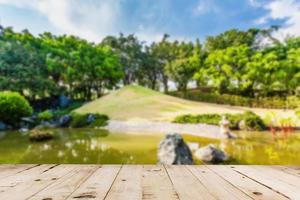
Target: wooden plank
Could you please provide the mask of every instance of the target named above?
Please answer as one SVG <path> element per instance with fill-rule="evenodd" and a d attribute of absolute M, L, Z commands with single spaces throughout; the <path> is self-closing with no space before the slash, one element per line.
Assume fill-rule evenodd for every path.
<path fill-rule="evenodd" d="M 205 166 L 187 166 L 187 167 L 199 180 L 201 182 L 206 186 L 208 190 L 212 195 L 218 199 L 222 199 L 226 200 L 226 199 L 230 200 L 239 199 L 252 199 L 251 197 L 247 195 L 236 187 L 231 184 L 209 169 Z"/>
<path fill-rule="evenodd" d="M 180 199 L 179 198 L 170 180 L 165 168 L 161 165 L 159 166 L 147 165 L 143 167 L 142 185 L 143 193 L 143 199 L 149 199 L 153 200 L 157 199 L 176 200 Z"/>
<path fill-rule="evenodd" d="M 279 170 L 285 172 L 289 174 L 294 175 L 298 177 L 300 177 L 300 170 L 294 167 L 282 166 L 270 166 L 273 168 L 277 170 Z"/>
<path fill-rule="evenodd" d="M 299 185 L 300 185 L 295 176 L 290 175 L 285 173 L 280 173 L 276 170 L 272 170 L 272 168 L 270 167 L 252 166 L 233 166 L 233 170 L 234 170 L 258 182 L 259 183 L 268 187 L 275 191 L 280 193 L 290 198 L 291 199 L 300 199 Z M 292 181 L 296 181 L 293 184 Z"/>
<path fill-rule="evenodd" d="M 89 199 L 104 199 L 108 192 L 111 187 L 112 184 L 120 170 L 121 166 L 103 166 L 98 169 L 71 195 L 68 199 L 82 199 L 80 200 Z"/>
<path fill-rule="evenodd" d="M 228 166 L 223 166 L 219 165 L 217 166 L 211 165 L 205 166 L 210 169 L 227 181 L 231 184 L 238 188 L 249 196 L 253 198 L 254 199 L 275 200 L 284 200 L 288 199 L 288 198 L 278 193 L 259 183 L 253 180 L 248 178 L 242 174 L 238 173 Z"/>
<path fill-rule="evenodd" d="M 18 173 L 11 176 L 9 176 L 0 180 L 0 193 L 11 187 L 15 187 L 16 185 L 21 184 L 30 180 L 41 174 L 55 166 L 57 165 L 41 165 L 33 168 L 27 169 L 29 170 L 24 170 Z"/>
<path fill-rule="evenodd" d="M 38 166 L 38 165 L 22 164 L 20 165 L 0 165 L 0 179 L 2 179 L 9 176 L 16 174 L 21 172 L 32 168 Z"/>
<path fill-rule="evenodd" d="M 64 176 L 60 179 L 56 181 L 52 184 L 30 198 L 29 199 L 33 200 L 49 199 L 58 200 L 62 200 L 67 198 L 87 179 L 98 169 L 98 167 L 93 165 L 77 165 L 76 168 L 69 173 Z"/>
<path fill-rule="evenodd" d="M 108 194 L 105 199 L 114 200 L 138 200 L 142 199 L 142 191 L 141 182 L 143 167 L 138 165 L 125 165 L 124 167 L 123 165 L 119 173 Z"/>
<path fill-rule="evenodd" d="M 184 166 L 166 166 L 166 169 L 171 180 L 180 199 L 183 200 L 191 200 L 189 199 L 198 200 L 205 200 L 216 199 L 200 181 Z"/>
<path fill-rule="evenodd" d="M 34 195 L 59 179 L 70 172 L 71 170 L 75 168 L 75 166 L 74 166 L 59 165 L 37 176 L 32 176 L 32 179 L 25 182 L 23 182 L 13 187 L 11 187 L 3 193 L 0 193 L 0 199 L 21 200 L 27 199 Z"/>

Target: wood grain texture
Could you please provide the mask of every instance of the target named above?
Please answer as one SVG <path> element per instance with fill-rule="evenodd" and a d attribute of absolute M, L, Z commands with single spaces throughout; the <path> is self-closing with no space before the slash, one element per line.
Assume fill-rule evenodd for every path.
<path fill-rule="evenodd" d="M 159 199 L 166 200 L 195 200 L 202 199 L 206 200 L 215 199 L 225 200 L 238 199 L 275 200 L 300 199 L 300 184 L 299 167 L 281 166 L 236 166 L 214 165 L 190 166 L 122 165 L 53 165 L 0 165 L 0 200 L 22 200 L 26 199 L 37 200 L 74 200 L 78 199 L 83 200 L 89 200 L 93 199 L 102 200 L 106 199 L 113 200 L 155 200 Z"/>
<path fill-rule="evenodd" d="M 141 183 L 143 168 L 143 166 L 139 165 L 123 165 L 121 169 L 108 194 L 105 199 L 112 200 L 138 200 L 142 199 L 142 188 Z"/>
<path fill-rule="evenodd" d="M 170 180 L 165 168 L 161 165 L 159 166 L 147 165 L 143 167 L 142 183 L 143 197 L 144 200 L 155 200 L 164 199 L 173 200 L 177 200 L 179 199 L 178 195 L 173 186 L 171 180 Z"/>
<path fill-rule="evenodd" d="M 209 165 L 211 166 L 206 166 L 213 171 L 228 182 L 236 187 L 254 199 L 278 200 L 284 200 L 288 199 L 288 198 L 272 190 L 264 185 L 261 184 L 256 181 L 251 179 L 246 176 L 235 171 L 231 167 L 227 166 L 220 166 L 222 165 L 217 166 Z"/>

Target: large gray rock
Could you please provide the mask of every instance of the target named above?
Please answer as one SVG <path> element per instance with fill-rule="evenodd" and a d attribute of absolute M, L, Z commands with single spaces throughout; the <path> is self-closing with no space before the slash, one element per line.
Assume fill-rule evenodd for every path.
<path fill-rule="evenodd" d="M 214 145 L 211 144 L 199 149 L 195 152 L 195 157 L 200 160 L 204 162 L 213 163 L 215 164 L 218 163 L 226 161 L 230 158 L 229 157 L 226 153 L 221 150 L 217 149 Z"/>
<path fill-rule="evenodd" d="M 188 165 L 193 164 L 193 160 L 191 151 L 187 145 L 184 141 L 181 135 L 176 133 L 174 134 L 169 134 L 160 142 L 158 152 L 158 160 L 159 164 L 174 165 Z"/>

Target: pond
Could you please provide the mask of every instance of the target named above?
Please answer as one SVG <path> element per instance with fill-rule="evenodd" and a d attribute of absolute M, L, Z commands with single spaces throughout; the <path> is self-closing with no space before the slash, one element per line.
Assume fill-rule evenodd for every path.
<path fill-rule="evenodd" d="M 88 129 L 55 129 L 55 139 L 44 142 L 29 142 L 28 135 L 14 131 L 8 132 L 0 132 L 0 164 L 10 163 L 12 164 L 27 163 L 54 163 L 77 164 L 155 164 L 157 161 L 157 146 L 164 135 L 156 134 L 152 135 L 132 134 L 110 133 L 104 130 Z M 261 133 L 249 132 L 238 132 L 239 139 L 233 140 L 219 140 L 197 137 L 189 135 L 184 135 L 185 140 L 190 143 L 198 143 L 202 146 L 212 143 L 225 150 L 232 158 L 227 164 L 270 164 L 293 165 L 300 165 L 300 133 L 295 133 L 287 138 L 281 137 L 273 139 L 270 133 L 265 132 Z M 200 160 L 195 163 L 201 164 Z"/>

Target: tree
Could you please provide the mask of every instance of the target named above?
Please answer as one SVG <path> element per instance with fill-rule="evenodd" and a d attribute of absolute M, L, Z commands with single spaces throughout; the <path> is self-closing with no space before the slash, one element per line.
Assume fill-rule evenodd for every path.
<path fill-rule="evenodd" d="M 176 83 L 178 90 L 179 90 L 185 93 L 187 89 L 188 82 L 192 79 L 197 69 L 200 65 L 200 50 L 198 45 L 196 49 L 192 43 L 185 43 L 183 42 L 179 44 L 175 42 L 174 42 L 172 47 L 175 53 L 176 57 L 177 58 L 167 64 L 166 69 L 168 76 Z"/>
<path fill-rule="evenodd" d="M 260 30 L 258 29 L 250 29 L 246 31 L 241 31 L 236 29 L 232 29 L 227 31 L 216 36 L 211 36 L 207 37 L 205 44 L 205 48 L 207 52 L 212 52 L 216 50 L 220 50 L 225 49 L 231 47 L 245 45 L 251 47 L 256 44 L 255 43 L 256 39 L 260 32 Z"/>
<path fill-rule="evenodd" d="M 127 85 L 137 81 L 138 74 L 139 72 L 139 68 L 141 65 L 141 60 L 143 57 L 142 49 L 143 47 L 142 43 L 132 34 L 126 36 L 121 33 L 119 37 L 109 36 L 103 39 L 104 40 L 100 43 L 104 46 L 108 46 L 112 48 L 112 50 L 118 54 L 120 58 L 120 62 L 124 72 L 123 83 L 125 85 Z"/>
<path fill-rule="evenodd" d="M 195 77 L 201 77 L 207 80 L 207 84 L 211 83 L 213 87 L 217 88 L 219 93 L 229 92 L 233 92 L 239 89 L 244 84 L 245 80 L 243 79 L 243 75 L 245 72 L 245 68 L 249 58 L 251 52 L 249 47 L 245 45 L 241 45 L 243 46 L 230 47 L 226 49 L 221 50 L 217 50 L 209 54 L 205 61 L 205 67 L 200 69 L 201 70 L 196 73 L 201 74 Z"/>
<path fill-rule="evenodd" d="M 48 72 L 42 55 L 35 49 L 31 47 L 26 47 L 18 42 L 12 41 L 0 41 L 0 90 L 7 90 L 16 91 L 26 96 L 30 99 L 34 99 L 38 97 L 42 98 L 53 92 L 54 87 L 54 83 L 48 80 Z"/>

